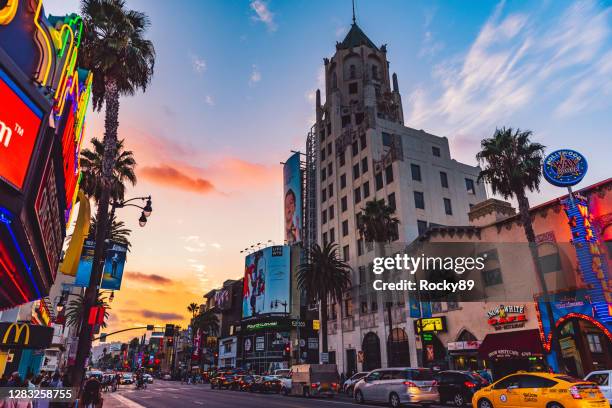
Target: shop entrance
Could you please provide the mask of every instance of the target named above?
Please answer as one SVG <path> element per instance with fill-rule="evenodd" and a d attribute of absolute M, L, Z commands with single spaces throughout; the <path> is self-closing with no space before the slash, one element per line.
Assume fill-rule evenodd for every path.
<path fill-rule="evenodd" d="M 564 362 L 569 374 L 576 377 L 582 378 L 591 371 L 609 369 L 612 365 L 612 343 L 610 340 L 610 333 L 602 326 L 587 316 L 582 317 L 581 315 L 567 319 L 562 319 L 556 324 L 559 329 L 561 350 Z"/>
<path fill-rule="evenodd" d="M 424 367 L 434 368 L 438 368 L 443 370 L 448 369 L 448 362 L 446 359 L 447 350 L 439 339 L 435 333 L 421 333 L 421 337 L 423 346 L 423 352 L 422 359 Z"/>
<path fill-rule="evenodd" d="M 365 371 L 370 371 L 381 367 L 381 362 L 380 341 L 378 336 L 373 332 L 368 332 L 364 337 L 362 344 L 362 348 L 364 356 L 363 369 Z"/>
<path fill-rule="evenodd" d="M 389 367 L 403 367 L 410 366 L 410 358 L 408 337 L 405 331 L 401 328 L 394 328 L 391 333 L 388 340 L 389 359 Z"/>

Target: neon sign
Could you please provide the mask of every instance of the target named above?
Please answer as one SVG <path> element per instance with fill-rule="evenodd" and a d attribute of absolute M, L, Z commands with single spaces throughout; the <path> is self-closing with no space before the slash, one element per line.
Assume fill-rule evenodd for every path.
<path fill-rule="evenodd" d="M 544 159 L 543 168 L 543 177 L 550 183 L 559 187 L 570 187 L 580 182 L 586 174 L 588 167 L 586 159 L 578 152 L 568 149 L 563 149 L 552 152 Z"/>

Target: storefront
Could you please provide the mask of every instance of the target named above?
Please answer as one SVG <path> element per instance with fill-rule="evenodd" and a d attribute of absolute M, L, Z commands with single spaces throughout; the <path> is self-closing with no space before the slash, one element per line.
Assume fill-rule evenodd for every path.
<path fill-rule="evenodd" d="M 491 370 L 494 380 L 496 380 L 508 374 L 522 370 L 527 371 L 543 371 L 545 368 L 545 362 L 543 356 L 543 350 L 539 335 L 538 329 L 531 329 L 487 334 L 478 350 L 479 358 L 485 362 L 485 367 Z"/>
<path fill-rule="evenodd" d="M 421 359 L 421 366 L 440 369 L 448 369 L 447 350 L 437 334 L 448 332 L 448 328 L 446 316 L 434 316 L 436 317 L 414 319 L 414 329 L 416 334 L 420 335 L 422 348 Z"/>
<path fill-rule="evenodd" d="M 54 330 L 50 327 L 25 323 L 20 323 L 0 322 L 0 374 L 7 374 L 17 371 L 23 379 L 29 372 L 38 373 L 42 364 L 44 356 L 44 350 L 51 345 Z"/>

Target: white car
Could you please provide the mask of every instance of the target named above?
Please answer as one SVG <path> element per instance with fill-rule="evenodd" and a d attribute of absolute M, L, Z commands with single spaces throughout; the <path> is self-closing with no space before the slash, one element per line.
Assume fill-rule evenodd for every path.
<path fill-rule="evenodd" d="M 612 370 L 600 370 L 598 371 L 594 371 L 588 374 L 584 379 L 593 382 L 597 384 L 600 390 L 604 395 L 605 399 L 606 397 L 612 407 Z"/>
<path fill-rule="evenodd" d="M 370 373 L 368 372 L 360 372 L 356 373 L 344 382 L 342 390 L 345 393 L 350 396 L 353 396 L 354 387 L 357 382 L 368 374 Z"/>

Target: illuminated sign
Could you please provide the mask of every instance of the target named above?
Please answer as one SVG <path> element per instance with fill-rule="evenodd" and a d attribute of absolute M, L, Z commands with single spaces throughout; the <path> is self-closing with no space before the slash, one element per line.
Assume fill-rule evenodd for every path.
<path fill-rule="evenodd" d="M 37 316 L 42 324 L 46 326 L 49 326 L 51 322 L 51 317 L 45 301 L 41 299 L 42 300 L 38 300 L 38 304 L 36 308 L 36 312 Z"/>
<path fill-rule="evenodd" d="M 487 312 L 488 324 L 495 327 L 495 330 L 508 329 L 523 327 L 527 320 L 525 312 L 525 305 L 499 305 L 499 306 Z"/>
<path fill-rule="evenodd" d="M 25 348 L 44 349 L 50 346 L 53 335 L 53 328 L 47 326 L 33 325 L 26 323 L 0 322 L 0 346 L 12 348 Z"/>
<path fill-rule="evenodd" d="M 20 0 L 7 0 L 2 8 L 0 8 L 0 25 L 9 25 L 15 16 L 18 6 Z"/>
<path fill-rule="evenodd" d="M 62 222 L 63 218 L 60 213 L 58 203 L 58 197 L 55 170 L 52 160 L 48 159 L 41 183 L 35 203 L 35 211 L 40 229 L 48 263 L 52 275 L 54 280 L 58 269 L 60 256 L 63 243 L 64 226 Z"/>
<path fill-rule="evenodd" d="M 442 332 L 447 332 L 446 317 L 444 316 L 439 317 L 423 318 L 414 320 L 415 333 L 419 334 L 423 333 Z"/>
<path fill-rule="evenodd" d="M 573 150 L 567 149 L 563 149 L 552 152 L 544 159 L 543 168 L 543 175 L 548 182 L 559 187 L 570 187 L 580 182 L 586 174 L 588 166 L 586 159 L 579 153 Z"/>
<path fill-rule="evenodd" d="M 0 104 L 1 108 L 0 113 L 0 179 L 4 179 L 13 186 L 20 190 L 22 189 L 43 116 L 42 111 L 35 105 L 6 73 L 0 69 Z"/>
<path fill-rule="evenodd" d="M 302 181 L 300 163 L 300 153 L 296 152 L 290 157 L 284 165 L 283 169 L 284 183 L 284 209 L 285 231 L 285 240 L 289 245 L 301 241 L 302 223 Z"/>

